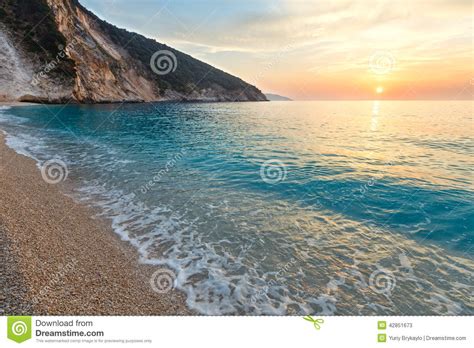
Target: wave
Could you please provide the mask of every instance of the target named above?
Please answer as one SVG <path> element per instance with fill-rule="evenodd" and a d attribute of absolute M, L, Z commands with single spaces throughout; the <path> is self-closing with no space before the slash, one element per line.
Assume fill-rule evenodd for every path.
<path fill-rule="evenodd" d="M 297 238 L 280 237 L 273 245 L 266 239 L 267 250 L 258 246 L 259 241 L 251 238 L 246 241 L 226 237 L 219 240 L 209 241 L 199 228 L 199 220 L 191 221 L 171 207 L 162 206 L 151 208 L 136 195 L 109 188 L 95 181 L 89 181 L 77 190 L 75 198 L 83 203 L 100 207 L 102 216 L 111 220 L 114 231 L 138 250 L 141 263 L 167 267 L 174 270 L 176 287 L 186 293 L 188 306 L 202 314 L 211 315 L 239 314 L 266 315 L 311 314 L 330 315 L 343 314 L 362 315 L 382 313 L 407 315 L 419 313 L 445 315 L 472 313 L 472 309 L 464 306 L 469 297 L 471 286 L 464 281 L 473 274 L 473 265 L 465 260 L 446 256 L 444 251 L 436 247 L 423 246 L 383 229 L 375 230 L 340 216 L 331 216 L 329 211 L 305 218 L 300 212 L 299 221 L 293 227 Z M 276 267 L 267 267 L 263 261 L 277 253 L 292 255 Z M 393 282 L 393 293 L 380 291 L 374 285 L 381 272 L 383 281 Z M 457 280 L 448 287 L 431 273 L 432 268 Z M 223 206 L 208 204 L 208 219 L 227 211 Z M 268 210 L 264 208 L 246 216 L 256 220 Z M 417 307 L 403 307 L 407 299 L 420 302 Z M 320 224 L 304 225 L 309 221 L 314 221 L 319 214 Z M 239 203 L 226 201 L 227 208 Z M 375 257 L 370 250 L 380 250 Z M 346 302 L 349 296 L 355 302 Z M 229 213 L 225 219 L 233 219 Z M 345 261 L 339 264 L 339 258 Z"/>
<path fill-rule="evenodd" d="M 306 195 L 301 198 L 302 186 L 291 182 L 297 166 L 288 168 L 288 179 L 277 186 L 261 185 L 257 164 L 243 163 L 245 156 L 232 167 L 222 158 L 211 158 L 204 165 L 190 158 L 192 174 L 187 170 L 167 178 L 169 186 L 158 184 L 148 193 L 141 195 L 138 186 L 127 186 L 132 178 L 138 177 L 141 184 L 154 174 L 146 165 L 150 157 L 140 158 L 138 153 L 128 154 L 128 146 L 136 145 L 134 134 L 129 133 L 116 144 L 116 133 L 108 133 L 103 137 L 72 137 L 63 129 L 38 130 L 24 123 L 28 120 L 6 114 L 4 120 L 10 127 L 7 138 L 7 146 L 39 162 L 60 154 L 71 164 L 72 198 L 84 204 L 99 207 L 100 216 L 110 219 L 114 232 L 137 249 L 140 263 L 169 267 L 176 275 L 175 286 L 187 294 L 187 305 L 198 312 L 210 315 L 236 314 L 299 315 L 316 313 L 325 315 L 346 314 L 360 315 L 377 314 L 472 314 L 474 309 L 469 306 L 471 286 L 468 280 L 474 274 L 472 261 L 451 255 L 441 248 L 425 243 L 418 243 L 395 231 L 387 224 L 372 224 L 363 216 L 351 215 L 338 208 L 338 202 L 331 198 L 331 185 L 343 185 L 345 192 L 373 192 L 372 202 L 369 195 L 359 202 L 373 206 L 372 213 L 376 214 L 382 196 L 388 201 L 396 198 L 385 190 L 389 183 L 383 181 L 361 187 L 362 181 L 348 180 L 338 182 L 328 168 L 327 175 L 334 178 L 321 187 L 323 181 L 305 180 Z M 205 168 L 193 168 L 197 163 L 222 171 L 210 180 L 193 180 L 193 178 L 210 178 Z M 171 142 L 170 148 L 146 148 L 152 154 L 176 150 Z M 431 190 L 418 190 L 417 194 L 423 203 Z M 424 231 L 427 223 L 423 220 L 416 227 Z M 384 287 L 385 282 L 389 291 L 381 292 L 375 285 Z M 303 170 L 310 178 L 313 165 Z M 314 198 L 328 194 L 327 201 Z M 410 186 L 401 186 L 411 193 Z M 401 220 L 408 219 L 406 213 Z"/>
<path fill-rule="evenodd" d="M 14 134 L 4 129 L 1 129 L 5 135 L 5 142 L 7 146 L 19 154 L 26 156 L 38 161 L 38 159 L 33 153 L 41 148 L 42 141 L 38 137 L 34 137 L 29 135 L 25 133 L 20 133 Z M 0 127 L 2 124 L 12 126 L 10 125 L 17 126 L 24 124 L 27 120 L 27 119 L 13 115 L 7 112 L 13 107 L 7 106 L 0 106 Z M 30 150 L 28 149 L 33 148 Z"/>

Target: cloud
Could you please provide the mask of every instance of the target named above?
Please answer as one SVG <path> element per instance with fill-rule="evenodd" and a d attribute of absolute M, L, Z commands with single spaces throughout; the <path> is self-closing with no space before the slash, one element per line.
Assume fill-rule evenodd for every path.
<path fill-rule="evenodd" d="M 472 75 L 472 0 L 388 1 L 356 1 L 258 0 L 229 1 L 225 0 L 167 1 L 160 2 L 135 1 L 131 10 L 129 1 L 116 0 L 113 12 L 107 20 L 116 24 L 115 18 L 121 23 L 127 22 L 127 27 L 157 39 L 250 81 L 258 77 L 259 88 L 277 90 L 289 86 L 304 85 L 305 94 L 319 93 L 324 86 L 330 86 L 335 95 L 339 85 L 342 97 L 354 89 L 354 83 L 368 85 L 367 89 L 373 90 L 370 84 L 383 78 L 371 76 L 368 66 L 370 55 L 379 50 L 390 52 L 396 58 L 396 65 L 391 76 L 384 76 L 385 80 L 399 83 L 398 89 L 403 89 L 403 84 L 412 79 L 428 84 L 451 73 L 454 80 L 461 75 Z M 164 10 L 150 23 L 146 23 L 148 17 L 164 6 Z M 463 85 L 464 81 L 451 81 L 445 85 Z M 86 6 L 91 0 L 83 0 Z"/>

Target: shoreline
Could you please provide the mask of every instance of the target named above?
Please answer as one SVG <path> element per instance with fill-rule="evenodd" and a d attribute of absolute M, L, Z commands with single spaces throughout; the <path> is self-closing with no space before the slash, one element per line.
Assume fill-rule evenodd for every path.
<path fill-rule="evenodd" d="M 46 183 L 42 178 L 35 161 L 17 153 L 5 144 L 5 135 L 0 131 L 0 246 L 5 251 L 0 259 L 2 263 L 0 269 L 2 288 L 0 295 L 1 308 L 0 315 L 185 315 L 196 314 L 186 307 L 186 295 L 175 289 L 162 293 L 153 291 L 151 283 L 152 276 L 160 267 L 141 264 L 136 250 L 116 234 L 107 220 L 97 218 L 94 209 L 76 202 L 60 190 L 68 188 L 65 183 L 55 185 Z"/>
<path fill-rule="evenodd" d="M 51 105 L 85 105 L 89 106 L 98 105 L 110 105 L 133 104 L 144 104 L 167 103 L 190 104 L 204 104 L 208 103 L 212 104 L 219 103 L 241 103 L 264 102 L 270 102 L 270 100 L 242 100 L 238 101 L 212 100 L 190 99 L 183 100 L 166 99 L 161 100 L 139 101 L 107 101 L 90 103 L 68 102 L 57 102 L 55 101 L 51 102 L 39 101 L 35 102 L 31 101 L 0 101 L 0 106 L 28 106 Z"/>
<path fill-rule="evenodd" d="M 38 105 L 38 104 L 27 102 L 9 101 L 11 102 L 4 101 L 0 101 L 0 106 L 8 106 L 12 107 L 13 106 L 27 106 Z"/>

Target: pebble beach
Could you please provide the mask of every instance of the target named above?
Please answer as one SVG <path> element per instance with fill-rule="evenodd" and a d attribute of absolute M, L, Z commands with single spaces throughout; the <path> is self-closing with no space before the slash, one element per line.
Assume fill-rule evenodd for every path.
<path fill-rule="evenodd" d="M 156 267 L 140 264 L 135 250 L 113 233 L 108 222 L 97 218 L 94 210 L 79 204 L 63 193 L 64 187 L 43 182 L 39 169 L 33 160 L 16 153 L 5 145 L 5 136 L 0 133 L 0 246 L 4 251 L 1 256 L 0 276 L 0 315 L 180 315 L 191 314 L 185 304 L 185 295 L 174 289 L 166 293 L 153 292 L 150 280 Z"/>

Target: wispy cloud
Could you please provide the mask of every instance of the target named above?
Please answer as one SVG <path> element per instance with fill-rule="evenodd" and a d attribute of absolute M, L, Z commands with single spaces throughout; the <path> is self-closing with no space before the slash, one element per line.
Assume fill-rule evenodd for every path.
<path fill-rule="evenodd" d="M 157 39 L 255 83 L 262 89 L 287 94 L 295 98 L 327 96 L 338 98 L 369 97 L 376 83 L 387 82 L 387 97 L 391 92 L 406 89 L 419 91 L 419 98 L 428 97 L 434 83 L 438 83 L 436 95 L 443 86 L 462 85 L 473 75 L 472 66 L 472 17 L 473 5 L 470 0 L 390 1 L 337 1 L 333 2 L 293 0 L 227 1 L 208 0 L 186 1 L 134 1 L 132 10 L 131 2 L 123 0 L 107 0 L 114 2 L 114 10 L 109 13 L 101 1 L 82 0 L 83 4 L 105 16 L 107 20 Z M 394 56 L 396 63 L 389 76 L 373 76 L 369 70 L 368 64 L 371 54 L 380 50 L 389 52 Z M 166 10 L 144 28 L 139 27 L 154 10 L 164 5 Z M 453 93 L 450 86 L 446 91 L 446 97 Z M 472 88 L 462 93 L 472 96 Z"/>

